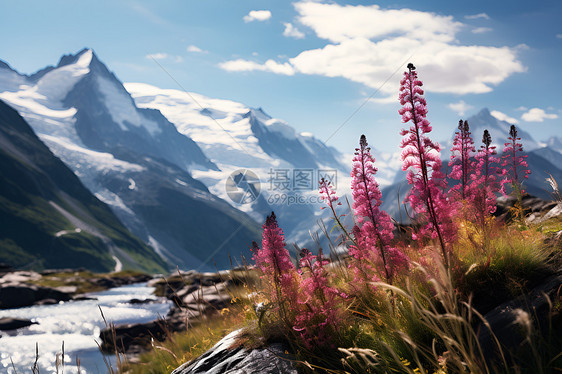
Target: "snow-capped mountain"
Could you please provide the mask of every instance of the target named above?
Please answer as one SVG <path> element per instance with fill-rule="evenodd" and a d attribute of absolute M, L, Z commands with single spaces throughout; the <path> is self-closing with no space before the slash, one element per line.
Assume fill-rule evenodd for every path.
<path fill-rule="evenodd" d="M 21 116 L 13 109 L 0 100 L 0 173 L 2 184 L 0 191 L 0 262 L 19 268 L 39 270 L 47 268 L 85 268 L 95 271 L 108 271 L 125 269 L 138 269 L 151 272 L 163 272 L 168 265 L 162 258 L 128 231 L 108 207 L 89 192 L 72 171 L 45 146 Z"/>
<path fill-rule="evenodd" d="M 309 237 L 308 230 L 314 230 L 314 221 L 320 211 L 316 198 L 319 175 L 335 175 L 338 189 L 343 190 L 349 186 L 349 166 L 341 162 L 342 155 L 333 148 L 328 147 L 309 133 L 298 133 L 284 121 L 270 117 L 260 108 L 254 109 L 242 104 L 228 100 L 214 99 L 197 94 L 171 89 L 162 89 L 142 83 L 126 83 L 125 87 L 131 94 L 139 107 L 157 109 L 177 127 L 178 131 L 194 140 L 212 162 L 218 166 L 218 170 L 193 170 L 192 175 L 206 185 L 212 193 L 230 202 L 233 206 L 250 214 L 261 222 L 271 210 L 275 211 L 285 232 L 290 240 L 306 241 Z M 261 191 L 258 199 L 243 204 L 228 198 L 232 190 L 224 185 L 231 175 L 236 175 L 240 169 L 252 171 L 260 180 L 251 182 Z"/>
<path fill-rule="evenodd" d="M 477 150 L 482 143 L 482 138 L 484 130 L 488 130 L 492 139 L 492 145 L 497 146 L 496 150 L 499 152 L 503 151 L 504 145 L 508 140 L 511 123 L 504 121 L 498 119 L 491 114 L 488 108 L 484 108 L 476 114 L 468 118 L 467 121 L 469 123 L 471 134 Z M 528 133 L 517 126 L 518 138 L 519 136 L 524 147 L 525 151 L 529 152 L 542 146 Z M 452 135 L 446 142 L 442 142 L 442 158 L 449 160 L 450 156 L 450 150 L 453 144 L 454 134 L 457 130 L 456 126 L 451 131 Z"/>
<path fill-rule="evenodd" d="M 30 76 L 20 74 L 4 63 L 0 63 L 0 98 L 16 109 L 26 119 L 43 142 L 72 169 L 87 187 L 100 199 L 108 204 L 131 231 L 151 245 L 172 263 L 185 267 L 202 267 L 213 268 L 212 258 L 219 267 L 229 267 L 228 253 L 235 255 L 245 251 L 252 239 L 257 239 L 259 226 L 251 218 L 210 193 L 202 183 L 193 179 L 187 170 L 198 169 L 209 171 L 218 171 L 217 166 L 208 159 L 193 140 L 177 131 L 175 126 L 156 110 L 137 108 L 131 97 L 116 77 L 108 70 L 91 49 L 85 49 L 74 55 L 63 56 L 57 66 L 46 68 Z"/>
<path fill-rule="evenodd" d="M 562 137 L 555 136 L 551 136 L 546 142 L 546 146 L 555 151 L 562 154 Z"/>

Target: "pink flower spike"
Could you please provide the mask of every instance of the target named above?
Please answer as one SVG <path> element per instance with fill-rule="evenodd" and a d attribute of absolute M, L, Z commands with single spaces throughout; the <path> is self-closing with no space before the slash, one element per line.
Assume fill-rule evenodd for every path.
<path fill-rule="evenodd" d="M 370 151 L 365 135 L 361 135 L 360 140 L 360 147 L 356 149 L 351 175 L 352 179 L 351 186 L 353 198 L 352 207 L 357 218 L 358 223 L 363 225 L 359 229 L 354 231 L 356 246 L 355 256 L 359 261 L 361 256 L 372 263 L 381 262 L 380 268 L 384 269 L 384 275 L 387 281 L 391 283 L 393 274 L 397 267 L 391 263 L 392 259 L 389 255 L 393 238 L 393 232 L 394 226 L 389 215 L 380 209 L 382 195 L 375 177 L 377 170 L 374 164 L 375 160 Z"/>
<path fill-rule="evenodd" d="M 291 310 L 286 306 L 295 305 L 298 295 L 298 275 L 295 266 L 292 262 L 288 251 L 285 246 L 283 230 L 278 226 L 275 214 L 273 212 L 266 219 L 263 229 L 262 248 L 258 247 L 257 243 L 253 243 L 252 250 L 254 254 L 252 258 L 262 273 L 261 279 L 265 281 L 266 288 L 270 300 L 276 307 L 285 323 L 291 325 L 292 323 Z"/>
<path fill-rule="evenodd" d="M 422 82 L 418 79 L 414 65 L 410 63 L 401 82 L 399 99 L 402 107 L 399 111 L 404 123 L 411 123 L 409 130 L 402 130 L 403 138 L 401 146 L 403 150 L 402 154 L 403 170 L 408 170 L 407 180 L 412 187 L 406 199 L 410 204 L 421 224 L 418 235 L 439 239 L 445 263 L 449 263 L 449 256 L 447 250 L 448 244 L 454 240 L 456 233 L 452 218 L 454 210 L 450 205 L 444 192 L 447 187 L 444 180 L 444 175 L 441 171 L 440 148 L 439 144 L 430 140 L 427 134 L 432 131 L 430 124 L 426 117 L 427 113 L 426 101 L 423 97 Z"/>
<path fill-rule="evenodd" d="M 478 221 L 483 223 L 486 216 L 493 213 L 496 209 L 496 195 L 500 189 L 496 175 L 499 173 L 496 165 L 500 162 L 496 155 L 495 146 L 491 146 L 492 140 L 488 130 L 484 130 L 484 132 L 482 140 L 483 144 L 480 148 L 476 157 L 477 163 L 474 174 L 472 178 L 471 189 L 473 196 L 474 205 L 476 208 L 476 217 Z"/>
<path fill-rule="evenodd" d="M 449 178 L 459 181 L 452 189 L 453 193 L 456 193 L 456 200 L 471 202 L 473 195 L 470 190 L 472 185 L 469 183 L 470 177 L 474 172 L 475 162 L 471 160 L 475 153 L 475 147 L 469 129 L 469 125 L 467 121 L 460 120 L 451 151 L 451 159 L 448 166 L 452 168 Z"/>
<path fill-rule="evenodd" d="M 521 138 L 517 137 L 517 130 L 515 126 L 511 125 L 509 136 L 508 138 L 509 142 L 505 144 L 502 156 L 502 162 L 501 166 L 505 168 L 501 172 L 505 177 L 501 182 L 501 191 L 504 196 L 509 194 L 506 188 L 508 184 L 511 188 L 511 192 L 515 193 L 520 198 L 525 192 L 522 187 L 523 181 L 521 178 L 526 179 L 531 172 L 528 168 L 528 164 L 524 159 L 528 156 L 523 154 L 523 147 L 520 142 Z"/>

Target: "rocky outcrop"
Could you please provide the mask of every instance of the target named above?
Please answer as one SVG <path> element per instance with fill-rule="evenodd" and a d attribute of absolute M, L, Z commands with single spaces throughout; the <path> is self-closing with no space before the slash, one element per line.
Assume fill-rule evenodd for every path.
<path fill-rule="evenodd" d="M 0 309 L 7 309 L 24 307 L 33 305 L 41 302 L 47 300 L 51 303 L 56 303 L 62 301 L 67 301 L 72 299 L 72 295 L 52 288 L 42 287 L 20 283 L 13 283 L 9 284 L 3 284 L 0 288 Z"/>
<path fill-rule="evenodd" d="M 488 360 L 499 360 L 498 353 L 491 331 L 500 342 L 502 342 L 502 350 L 516 353 L 519 348 L 524 348 L 524 346 L 532 341 L 526 341 L 527 335 L 534 330 L 540 330 L 543 336 L 547 336 L 549 332 L 561 331 L 562 327 L 562 317 L 559 310 L 554 307 L 562 302 L 562 296 L 560 292 L 562 285 L 562 272 L 558 272 L 527 293 L 500 305 L 483 316 L 489 325 L 489 329 L 483 325 L 479 326 L 475 331 L 479 331 L 478 339 Z M 517 356 L 509 356 L 507 360 L 518 360 Z"/>
<path fill-rule="evenodd" d="M 0 318 L 0 330 L 2 331 L 6 331 L 13 330 L 29 326 L 38 323 L 27 319 L 14 318 L 8 317 L 3 317 L 5 318 Z"/>
<path fill-rule="evenodd" d="M 105 352 L 112 353 L 116 350 L 120 352 L 125 352 L 129 354 L 136 354 L 140 353 L 150 346 L 152 339 L 159 341 L 163 341 L 168 335 L 170 331 L 166 320 L 159 320 L 140 324 L 126 324 L 110 327 L 102 330 L 100 336 L 102 343 L 100 347 Z"/>
<path fill-rule="evenodd" d="M 539 223 L 562 215 L 562 203 L 554 201 L 545 200 L 531 195 L 524 195 L 521 202 L 521 207 L 528 223 Z M 513 210 L 518 200 L 512 196 L 501 196 L 496 201 L 497 209 L 495 213 L 494 213 L 496 217 L 509 221 L 513 218 Z"/>
<path fill-rule="evenodd" d="M 95 274 L 87 272 L 82 272 L 70 269 L 45 271 L 41 273 L 30 271 L 14 271 L 0 274 L 0 309 L 7 309 L 25 307 L 33 305 L 48 305 L 71 300 L 83 300 L 85 296 L 78 294 L 81 290 L 96 291 L 137 283 L 146 282 L 152 279 L 150 275 L 139 273 L 123 273 Z M 51 285 L 56 284 L 61 286 L 51 287 L 42 286 L 45 284 Z"/>
<path fill-rule="evenodd" d="M 163 342 L 170 332 L 185 331 L 190 327 L 201 323 L 230 305 L 232 299 L 230 290 L 240 284 L 241 280 L 233 276 L 233 271 L 227 271 L 216 273 L 199 273 L 194 270 L 173 275 L 167 278 L 155 279 L 149 282 L 149 286 L 156 287 L 156 296 L 164 296 L 174 302 L 166 317 L 159 320 L 147 323 L 120 325 L 102 330 L 100 337 L 102 341 L 102 350 L 113 353 L 116 347 L 120 352 L 137 353 L 150 345 L 151 338 Z"/>
<path fill-rule="evenodd" d="M 138 283 L 147 282 L 153 279 L 153 276 L 146 274 L 120 275 L 104 274 L 106 275 L 91 278 L 89 281 L 93 284 L 103 289 L 108 289 Z"/>
<path fill-rule="evenodd" d="M 172 374 L 218 374 L 222 373 L 237 374 L 255 373 L 266 374 L 299 374 L 292 360 L 293 357 L 285 353 L 287 349 L 280 343 L 275 343 L 263 348 L 255 349 L 246 349 L 237 343 L 237 338 L 241 331 L 240 329 L 231 333 L 225 337 L 209 350 L 198 358 L 182 365 L 173 371 Z"/>

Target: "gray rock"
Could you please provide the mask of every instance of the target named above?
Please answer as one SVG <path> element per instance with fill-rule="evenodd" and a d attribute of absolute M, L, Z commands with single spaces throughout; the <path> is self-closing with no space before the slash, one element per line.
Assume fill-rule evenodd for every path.
<path fill-rule="evenodd" d="M 558 217 L 562 215 L 562 203 L 561 203 L 559 204 L 558 204 L 546 213 L 542 219 L 545 220 L 546 220 Z"/>
<path fill-rule="evenodd" d="M 526 325 L 533 328 L 545 329 L 542 336 L 547 336 L 549 323 L 548 323 L 551 306 L 551 302 L 556 302 L 560 288 L 562 284 L 562 273 L 559 273 L 548 278 L 528 293 L 500 305 L 484 315 L 485 320 L 489 323 L 490 329 L 489 329 L 482 325 L 474 330 L 479 332 L 478 339 L 485 353 L 486 359 L 491 360 L 498 359 L 496 347 L 491 334 L 490 328 L 493 333 L 502 344 L 503 349 L 514 351 L 523 346 L 526 335 L 522 327 Z M 516 355 L 512 359 L 517 360 Z"/>
<path fill-rule="evenodd" d="M 4 284 L 21 283 L 25 282 L 34 281 L 41 279 L 41 274 L 31 271 L 16 271 L 14 272 L 10 272 L 3 275 L 0 279 L 0 284 Z"/>
<path fill-rule="evenodd" d="M 273 344 L 266 348 L 248 350 L 239 346 L 233 347 L 237 337 L 242 330 L 237 330 L 226 336 L 208 351 L 199 357 L 192 361 L 184 364 L 173 371 L 172 374 L 248 374 L 252 373 L 269 374 L 297 374 L 298 372 L 291 360 L 291 357 L 285 354 L 285 350 L 282 344 Z"/>
<path fill-rule="evenodd" d="M 150 346 L 152 339 L 159 341 L 164 341 L 168 336 L 170 329 L 167 325 L 166 321 L 158 320 L 152 322 L 133 324 L 125 324 L 103 329 L 100 334 L 100 338 L 102 342 L 100 349 L 104 352 L 109 353 L 114 353 L 116 348 L 120 353 L 130 353 L 141 352 Z"/>
<path fill-rule="evenodd" d="M 5 318 L 0 318 L 0 330 L 2 331 L 13 330 L 29 326 L 33 324 L 37 324 L 38 323 L 27 319 L 14 318 L 8 317 L 3 317 Z"/>
<path fill-rule="evenodd" d="M 9 309 L 30 306 L 47 299 L 52 299 L 56 301 L 67 301 L 71 299 L 71 295 L 52 288 L 42 287 L 32 285 L 11 283 L 0 285 L 0 309 Z"/>

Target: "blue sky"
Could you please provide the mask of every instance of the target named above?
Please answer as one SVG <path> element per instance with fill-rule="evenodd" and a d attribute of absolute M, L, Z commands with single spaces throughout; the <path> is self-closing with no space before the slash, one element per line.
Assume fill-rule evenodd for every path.
<path fill-rule="evenodd" d="M 84 47 L 94 48 L 99 58 L 124 82 L 143 82 L 166 88 L 179 88 L 150 56 L 156 59 L 185 89 L 212 97 L 230 99 L 263 109 L 272 116 L 283 119 L 300 131 L 308 131 L 344 152 L 352 152 L 361 134 L 365 133 L 374 148 L 387 152 L 397 150 L 401 125 L 397 109 L 398 81 L 407 61 L 415 63 L 425 85 L 430 120 L 434 126 L 436 139 L 441 140 L 451 134 L 458 120 L 487 107 L 497 115 L 511 118 L 538 140 L 561 134 L 562 114 L 559 65 L 562 60 L 562 1 L 407 1 L 403 2 L 238 0 L 173 1 L 106 1 L 86 2 L 56 1 L 3 1 L 0 7 L 0 58 L 22 73 L 31 73 L 47 65 L 55 65 L 62 54 L 75 53 Z"/>

